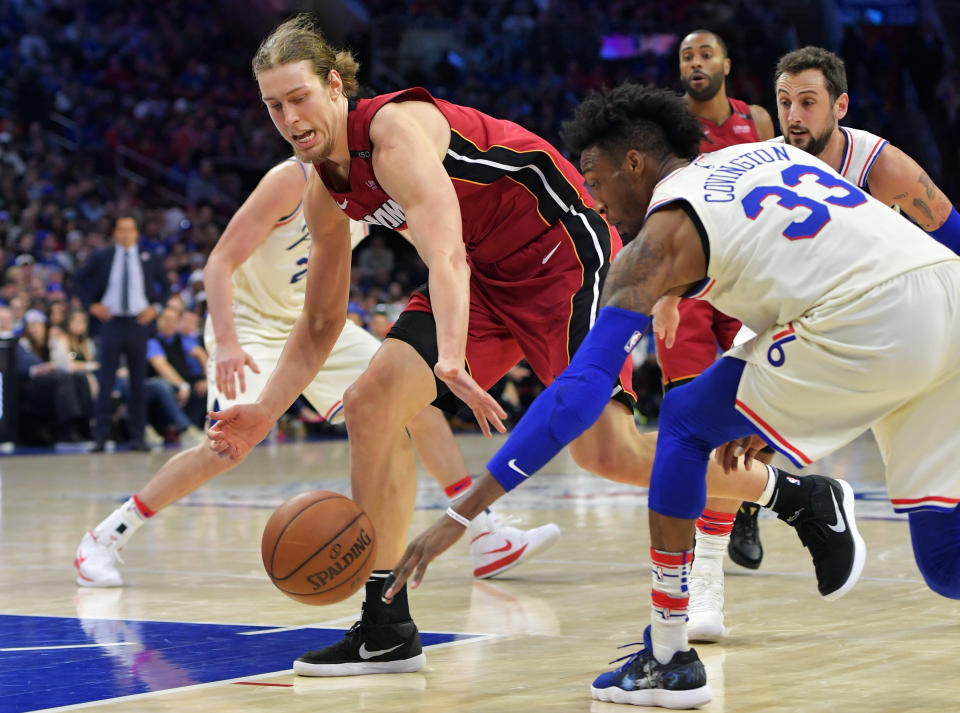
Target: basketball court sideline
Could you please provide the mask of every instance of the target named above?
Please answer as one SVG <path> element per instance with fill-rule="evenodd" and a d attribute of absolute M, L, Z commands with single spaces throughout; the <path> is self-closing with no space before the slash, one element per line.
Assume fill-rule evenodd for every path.
<path fill-rule="evenodd" d="M 274 507 L 296 493 L 316 488 L 348 492 L 346 441 L 262 445 L 240 466 L 147 522 L 123 553 L 125 589 L 78 589 L 71 564 L 79 537 L 145 481 L 170 453 L 12 456 L 0 459 L 0 713 L 42 710 L 165 711 L 414 711 L 594 711 L 618 713 L 633 709 L 590 701 L 589 683 L 623 652 L 616 647 L 638 639 L 650 616 L 645 491 L 593 477 L 577 468 L 565 451 L 537 477 L 501 501 L 501 514 L 518 516 L 525 527 L 555 520 L 564 532 L 554 549 L 495 580 L 472 580 L 466 544 L 461 542 L 432 565 L 421 588 L 411 593 L 411 608 L 423 633 L 428 665 L 419 673 L 331 679 L 304 679 L 291 673 L 293 657 L 337 639 L 358 615 L 360 593 L 342 603 L 316 608 L 289 600 L 269 583 L 260 561 L 260 534 Z M 817 594 L 810 559 L 789 527 L 770 518 L 760 521 L 766 555 L 761 569 L 751 573 L 727 562 L 726 621 L 730 636 L 721 644 L 697 645 L 716 696 L 706 711 L 956 711 L 960 692 L 960 604 L 935 595 L 924 584 L 914 564 L 905 521 L 893 513 L 885 497 L 879 459 L 871 439 L 863 438 L 814 468 L 850 479 L 857 494 L 860 527 L 869 548 L 866 569 L 857 587 L 843 599 L 827 604 Z M 446 498 L 430 478 L 421 477 L 413 531 L 420 531 L 438 516 Z M 500 441 L 459 436 L 470 470 L 479 472 Z"/>

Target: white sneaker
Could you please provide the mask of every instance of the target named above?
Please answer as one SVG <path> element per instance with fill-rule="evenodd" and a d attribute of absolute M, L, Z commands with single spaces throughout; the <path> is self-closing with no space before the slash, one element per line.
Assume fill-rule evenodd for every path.
<path fill-rule="evenodd" d="M 200 429 L 193 425 L 190 425 L 189 427 L 179 434 L 179 445 L 183 448 L 189 448 L 197 445 L 206 440 L 206 435 Z"/>
<path fill-rule="evenodd" d="M 115 548 L 99 543 L 91 532 L 86 532 L 77 550 L 74 562 L 78 575 L 76 580 L 79 585 L 90 587 L 119 587 L 123 585 L 123 581 L 115 563 L 122 561 Z"/>
<path fill-rule="evenodd" d="M 487 578 L 495 576 L 531 558 L 534 554 L 544 551 L 556 542 L 560 534 L 559 526 L 552 523 L 527 530 L 522 530 L 511 526 L 491 511 L 480 514 L 472 523 L 478 532 L 471 538 L 470 549 L 474 570 L 474 578 Z"/>
<path fill-rule="evenodd" d="M 723 610 L 724 600 L 724 575 L 721 562 L 717 562 L 704 558 L 695 559 L 690 578 L 689 587 L 688 622 L 688 640 L 700 642 L 716 642 L 726 635 Z"/>
<path fill-rule="evenodd" d="M 144 443 L 150 448 L 157 448 L 162 447 L 165 443 L 164 439 L 151 424 L 146 424 L 144 430 Z"/>

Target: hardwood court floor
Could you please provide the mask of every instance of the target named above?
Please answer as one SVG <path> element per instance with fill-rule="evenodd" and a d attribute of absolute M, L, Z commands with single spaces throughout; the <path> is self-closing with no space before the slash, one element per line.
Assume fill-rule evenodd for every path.
<path fill-rule="evenodd" d="M 359 596 L 330 607 L 309 607 L 284 598 L 266 579 L 259 560 L 259 536 L 272 507 L 293 494 L 316 487 L 346 491 L 347 450 L 345 441 L 260 446 L 246 463 L 145 524 L 124 552 L 127 588 L 111 590 L 78 589 L 71 564 L 79 537 L 145 481 L 170 453 L 0 457 L 0 713 L 78 706 L 105 712 L 346 711 L 488 713 L 550 711 L 621 713 L 635 709 L 590 701 L 589 682 L 623 652 L 615 647 L 638 639 L 650 616 L 645 492 L 588 476 L 563 453 L 536 477 L 502 501 L 500 512 L 519 516 L 527 526 L 555 520 L 564 530 L 558 545 L 498 580 L 472 581 L 466 545 L 461 542 L 432 566 L 422 587 L 411 595 L 412 608 L 421 631 L 430 632 L 427 667 L 415 674 L 334 679 L 300 679 L 289 670 L 294 656 L 338 637 L 359 615 Z M 838 602 L 823 602 L 817 594 L 809 557 L 790 528 L 770 518 L 760 523 L 767 557 L 759 571 L 750 573 L 727 562 L 727 640 L 699 647 L 716 697 L 704 710 L 749 713 L 761 711 L 952 712 L 960 711 L 960 605 L 927 590 L 914 564 L 905 521 L 896 519 L 886 503 L 875 446 L 864 438 L 817 468 L 825 472 L 842 471 L 857 490 L 860 529 L 868 544 L 867 565 L 858 587 Z M 439 515 L 443 493 L 423 475 L 413 529 L 419 531 Z M 459 438 L 471 469 L 479 471 L 498 442 L 467 435 Z"/>

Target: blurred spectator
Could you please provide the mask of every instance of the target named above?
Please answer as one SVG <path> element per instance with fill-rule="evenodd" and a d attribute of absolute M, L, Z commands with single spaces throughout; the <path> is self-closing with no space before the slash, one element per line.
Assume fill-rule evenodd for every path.
<path fill-rule="evenodd" d="M 171 428 L 178 434 L 180 445 L 187 447 L 195 445 L 203 440 L 204 435 L 198 427 L 203 423 L 206 412 L 206 352 L 194 338 L 182 334 L 177 330 L 181 315 L 175 307 L 167 306 L 162 311 L 157 321 L 157 335 L 147 343 L 147 357 L 150 374 L 148 381 L 148 399 L 150 410 L 159 412 L 163 421 L 158 430 L 164 432 Z"/>
<path fill-rule="evenodd" d="M 16 361 L 20 393 L 20 410 L 19 417 L 20 435 L 19 442 L 34 445 L 51 445 L 59 441 L 89 441 L 92 410 L 92 398 L 85 374 L 60 370 L 51 359 L 51 351 L 48 339 L 46 314 L 33 308 L 25 315 L 25 331 L 18 344 Z"/>
<path fill-rule="evenodd" d="M 387 285 L 394 267 L 395 261 L 394 253 L 388 248 L 384 237 L 380 234 L 375 234 L 370 236 L 358 253 L 356 268 L 363 280 L 370 281 L 380 276 L 377 284 Z M 383 275 L 386 275 L 386 281 L 384 281 Z"/>
<path fill-rule="evenodd" d="M 65 331 L 56 339 L 51 334 L 50 357 L 59 370 L 85 373 L 93 399 L 97 398 L 99 387 L 95 374 L 99 367 L 96 357 L 96 348 L 94 340 L 89 336 L 89 318 L 84 310 L 72 310 L 67 317 Z"/>
<path fill-rule="evenodd" d="M 382 341 L 390 330 L 393 324 L 386 312 L 382 310 L 375 310 L 371 315 L 368 326 L 368 330 L 376 337 Z"/>
<path fill-rule="evenodd" d="M 96 408 L 95 439 L 94 451 L 103 451 L 110 432 L 113 412 L 111 395 L 121 356 L 125 357 L 129 374 L 128 437 L 132 450 L 148 450 L 143 440 L 146 415 L 145 385 L 147 340 L 157 312 L 156 304 L 163 302 L 167 295 L 168 286 L 159 261 L 150 254 L 139 250 L 139 231 L 136 217 L 131 214 L 120 214 L 114 222 L 114 245 L 95 251 L 77 272 L 75 284 L 84 304 L 99 324 L 99 340 L 100 369 L 98 373 L 99 391 Z"/>

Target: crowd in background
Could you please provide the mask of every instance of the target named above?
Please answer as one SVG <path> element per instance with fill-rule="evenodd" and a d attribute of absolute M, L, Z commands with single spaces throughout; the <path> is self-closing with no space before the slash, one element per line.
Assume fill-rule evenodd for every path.
<path fill-rule="evenodd" d="M 90 373 L 61 356 L 87 349 L 90 364 L 97 359 L 71 277 L 92 251 L 109 243 L 113 215 L 133 208 L 141 217 L 141 246 L 162 259 L 183 331 L 198 336 L 205 307 L 201 267 L 227 221 L 265 170 L 289 152 L 266 116 L 248 62 L 261 38 L 223 3 L 54 0 L 0 0 L 0 305 L 0 333 L 23 338 L 20 345 L 47 366 L 25 376 L 56 370 L 77 384 Z M 421 84 L 438 96 L 517 122 L 559 146 L 559 125 L 590 89 L 629 80 L 678 88 L 676 45 L 685 32 L 703 26 L 725 37 L 734 64 L 727 93 L 775 112 L 771 73 L 777 58 L 802 42 L 832 46 L 846 59 L 852 100 L 847 124 L 877 132 L 915 157 L 951 198 L 960 194 L 960 83 L 949 70 L 951 52 L 929 21 L 902 28 L 849 26 L 834 38 L 787 3 L 770 0 L 729 2 L 590 0 L 366 0 L 371 21 L 343 38 L 361 59 L 361 81 L 375 92 Z M 412 247 L 385 231 L 375 232 L 355 253 L 349 316 L 382 337 L 414 288 L 425 280 L 425 270 Z M 656 416 L 658 386 L 647 367 L 640 378 L 643 413 Z M 78 440 L 89 436 L 81 415 L 51 437 Z M 508 392 L 535 394 L 537 386 L 518 371 Z"/>

